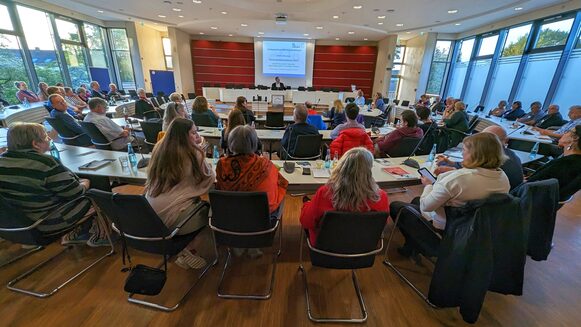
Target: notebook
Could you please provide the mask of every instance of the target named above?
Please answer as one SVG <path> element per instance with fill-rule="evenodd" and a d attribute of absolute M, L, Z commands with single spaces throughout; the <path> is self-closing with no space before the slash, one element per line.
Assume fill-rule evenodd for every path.
<path fill-rule="evenodd" d="M 313 177 L 316 178 L 329 178 L 330 176 L 330 170 L 328 169 L 323 168 L 319 169 L 317 168 L 313 168 L 312 171 Z"/>

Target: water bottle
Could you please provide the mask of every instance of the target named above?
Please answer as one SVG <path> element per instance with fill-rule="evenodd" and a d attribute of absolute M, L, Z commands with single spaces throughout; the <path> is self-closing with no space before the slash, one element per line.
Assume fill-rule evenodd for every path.
<path fill-rule="evenodd" d="M 428 161 L 430 162 L 434 161 L 436 155 L 437 149 L 437 144 L 434 144 L 430 153 L 429 154 Z"/>
<path fill-rule="evenodd" d="M 222 121 L 221 119 L 218 119 L 217 127 L 219 131 L 222 131 L 223 130 L 223 126 Z"/>
<path fill-rule="evenodd" d="M 540 142 L 536 142 L 531 151 L 529 157 L 532 161 L 533 160 L 535 159 L 539 149 L 540 144 L 538 143 Z"/>
<path fill-rule="evenodd" d="M 324 164 L 326 169 L 330 169 L 331 167 L 331 153 L 330 149 L 327 149 L 327 153 L 325 159 L 325 164 Z"/>
<path fill-rule="evenodd" d="M 218 162 L 220 157 L 219 151 L 217 145 L 214 145 L 213 150 L 213 163 L 215 166 Z"/>
<path fill-rule="evenodd" d="M 337 165 L 339 158 L 338 151 L 335 151 L 333 158 L 332 166 L 334 169 Z"/>
<path fill-rule="evenodd" d="M 128 151 L 128 160 L 132 168 L 136 167 L 137 165 L 137 157 L 135 153 L 131 144 L 132 143 L 128 143 L 127 145 Z"/>
<path fill-rule="evenodd" d="M 50 152 L 51 156 L 55 159 L 60 160 L 60 154 L 58 149 L 52 140 L 50 142 Z"/>
<path fill-rule="evenodd" d="M 24 98 L 22 102 L 23 106 L 26 108 L 30 107 L 29 102 L 27 98 Z"/>

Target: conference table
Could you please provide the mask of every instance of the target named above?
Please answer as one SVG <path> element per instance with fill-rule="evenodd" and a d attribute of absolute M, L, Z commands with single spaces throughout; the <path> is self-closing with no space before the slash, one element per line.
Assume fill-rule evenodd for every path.
<path fill-rule="evenodd" d="M 33 102 L 35 103 L 29 103 L 28 107 L 23 105 L 23 104 L 4 107 L 4 110 L 0 114 L 0 127 L 7 127 L 11 124 L 15 122 L 21 122 L 42 123 L 48 115 L 48 111 L 44 106 L 45 102 Z"/>
<path fill-rule="evenodd" d="M 338 99 L 344 102 L 345 98 L 357 96 L 355 92 L 337 92 L 315 91 L 283 90 L 264 90 L 244 88 L 236 89 L 213 87 L 203 87 L 202 89 L 204 97 L 208 99 L 219 100 L 223 102 L 236 102 L 236 98 L 239 96 L 245 96 L 249 102 L 255 97 L 261 96 L 260 97 L 269 101 L 272 99 L 272 95 L 283 95 L 285 102 L 302 103 L 309 101 L 314 104 L 319 103 L 331 107 L 334 101 Z"/>

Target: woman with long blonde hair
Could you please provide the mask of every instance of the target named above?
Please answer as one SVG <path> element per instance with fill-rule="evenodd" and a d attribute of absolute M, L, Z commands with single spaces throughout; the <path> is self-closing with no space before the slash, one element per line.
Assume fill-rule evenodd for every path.
<path fill-rule="evenodd" d="M 346 122 L 346 118 L 342 101 L 338 99 L 337 99 L 333 101 L 333 106 L 331 109 L 329 113 L 329 118 L 332 120 L 331 125 L 329 129 L 333 129 L 337 126 Z"/>
<path fill-rule="evenodd" d="M 380 189 L 372 176 L 373 156 L 371 152 L 362 147 L 357 147 L 345 152 L 332 172 L 328 182 L 318 190 L 312 199 L 304 204 L 301 212 L 300 221 L 303 228 L 308 229 L 311 243 L 315 245 L 318 232 L 319 222 L 326 211 L 349 211 L 353 212 L 386 211 L 386 220 L 388 216 L 389 202 L 386 192 Z"/>

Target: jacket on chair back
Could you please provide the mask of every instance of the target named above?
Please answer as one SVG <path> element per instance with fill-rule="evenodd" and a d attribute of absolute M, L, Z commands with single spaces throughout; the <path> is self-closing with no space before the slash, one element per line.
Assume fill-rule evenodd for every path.
<path fill-rule="evenodd" d="M 364 147 L 373 153 L 373 144 L 369 136 L 364 129 L 356 128 L 350 128 L 341 131 L 339 135 L 330 145 L 331 155 L 333 156 L 337 152 L 340 157 L 346 152 L 352 148 L 361 146 Z"/>

